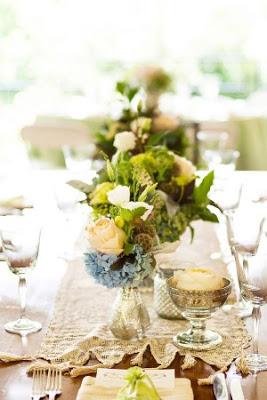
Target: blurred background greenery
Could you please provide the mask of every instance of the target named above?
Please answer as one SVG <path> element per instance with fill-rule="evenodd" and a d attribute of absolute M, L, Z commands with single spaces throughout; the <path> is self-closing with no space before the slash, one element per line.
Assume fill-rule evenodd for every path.
<path fill-rule="evenodd" d="M 94 115 L 104 114 L 112 104 L 114 93 L 114 83 L 126 75 L 137 64 L 154 64 L 163 66 L 174 78 L 174 94 L 186 98 L 196 97 L 213 98 L 222 96 L 226 99 L 245 100 L 258 91 L 265 91 L 267 86 L 267 48 L 265 42 L 267 35 L 267 0 L 188 0 L 184 2 L 173 0 L 137 0 L 133 1 L 117 0 L 45 0 L 0 0 L 0 117 L 2 122 L 0 128 L 0 157 L 13 157 L 15 151 L 20 152 L 18 144 L 18 131 L 23 124 L 31 123 L 37 115 L 58 115 L 81 119 Z M 175 102 L 174 108 L 178 115 L 181 111 Z M 203 111 L 198 108 L 197 117 Z"/>

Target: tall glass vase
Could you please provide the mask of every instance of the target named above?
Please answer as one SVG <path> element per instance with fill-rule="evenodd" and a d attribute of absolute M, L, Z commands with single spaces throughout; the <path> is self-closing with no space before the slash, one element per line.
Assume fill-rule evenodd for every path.
<path fill-rule="evenodd" d="M 150 326 L 150 320 L 148 312 L 146 307 L 139 292 L 139 289 L 135 287 L 130 287 L 128 288 L 120 288 L 114 303 L 112 310 L 110 322 L 109 326 L 111 331 L 115 337 L 122 339 L 127 340 L 135 338 L 140 340 L 144 338 L 146 329 Z"/>

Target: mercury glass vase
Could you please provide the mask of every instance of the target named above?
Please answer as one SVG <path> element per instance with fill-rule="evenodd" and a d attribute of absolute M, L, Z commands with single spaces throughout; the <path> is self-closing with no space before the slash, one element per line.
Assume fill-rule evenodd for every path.
<path fill-rule="evenodd" d="M 146 307 L 139 292 L 139 289 L 135 287 L 135 288 L 130 287 L 128 288 L 120 288 L 119 290 L 112 309 L 111 317 L 109 326 L 111 331 L 116 338 L 127 340 L 135 338 L 140 340 L 144 338 L 146 329 L 150 326 L 150 320 L 148 312 Z"/>
<path fill-rule="evenodd" d="M 184 319 L 181 313 L 177 308 L 172 299 L 169 293 L 169 289 L 168 285 L 167 280 L 173 276 L 175 269 L 169 268 L 162 268 L 158 267 L 156 275 L 154 279 L 154 308 L 158 315 L 160 317 L 164 319 L 176 320 L 177 319 Z"/>

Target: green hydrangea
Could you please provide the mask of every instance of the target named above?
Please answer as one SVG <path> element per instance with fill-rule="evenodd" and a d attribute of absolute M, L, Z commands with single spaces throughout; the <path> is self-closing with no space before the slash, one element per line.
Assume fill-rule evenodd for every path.
<path fill-rule="evenodd" d="M 162 146 L 158 146 L 150 149 L 145 152 L 146 153 L 139 154 L 131 158 L 131 163 L 136 166 L 141 166 L 147 170 L 151 177 L 153 177 L 153 181 L 158 183 L 170 180 L 173 171 L 174 165 L 174 154 L 168 151 L 166 147 Z"/>
<path fill-rule="evenodd" d="M 180 209 L 177 212 L 173 217 L 170 217 L 167 211 L 165 206 L 157 213 L 156 218 L 156 222 L 157 232 L 161 243 L 166 242 L 173 242 L 179 239 L 182 234 L 184 233 L 190 222 L 186 214 Z"/>

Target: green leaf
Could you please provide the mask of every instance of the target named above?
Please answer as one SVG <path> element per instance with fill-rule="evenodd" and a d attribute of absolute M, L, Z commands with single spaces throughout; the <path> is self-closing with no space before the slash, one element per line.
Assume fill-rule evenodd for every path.
<path fill-rule="evenodd" d="M 150 136 L 147 142 L 147 146 L 155 146 L 159 144 L 162 140 L 164 138 L 165 134 L 161 132 L 162 133 L 155 133 L 151 135 Z"/>
<path fill-rule="evenodd" d="M 95 187 L 84 182 L 77 180 L 70 180 L 72 181 L 68 181 L 67 184 L 76 189 L 86 194 L 90 194 L 94 188 Z"/>
<path fill-rule="evenodd" d="M 144 207 L 137 207 L 139 208 L 134 208 L 136 209 L 131 210 L 133 215 L 133 218 L 138 217 L 140 217 L 148 210 Z"/>
<path fill-rule="evenodd" d="M 110 161 L 111 160 L 107 160 L 106 163 L 106 168 L 108 176 L 111 181 L 114 181 L 115 179 L 115 174 L 114 169 Z"/>
<path fill-rule="evenodd" d="M 189 224 L 189 226 L 191 237 L 191 245 L 194 239 L 195 230 L 191 224 Z"/>
<path fill-rule="evenodd" d="M 206 175 L 199 186 L 195 187 L 193 196 L 195 201 L 198 205 L 205 204 L 207 204 L 209 200 L 208 199 L 208 194 L 211 187 L 213 183 L 214 179 L 214 171 L 211 171 Z"/>
<path fill-rule="evenodd" d="M 148 195 L 149 194 L 155 190 L 157 186 L 157 183 L 153 184 L 155 185 L 147 186 L 139 196 L 138 199 L 138 201 L 145 201 Z"/>
<path fill-rule="evenodd" d="M 118 81 L 116 84 L 116 91 L 123 95 L 125 94 L 125 91 L 127 84 L 125 81 Z"/>
<path fill-rule="evenodd" d="M 142 100 L 139 100 L 137 107 L 137 112 L 140 114 L 141 113 L 143 108 L 143 104 Z"/>
<path fill-rule="evenodd" d="M 127 242 L 124 247 L 124 251 L 125 255 L 129 255 L 132 251 L 134 247 L 134 245 L 130 243 Z"/>
<path fill-rule="evenodd" d="M 132 210 L 130 210 L 125 208 L 121 208 L 120 215 L 126 222 L 130 222 L 135 218 L 140 217 L 145 213 L 147 209 L 144 207 L 139 207 Z"/>
<path fill-rule="evenodd" d="M 133 215 L 132 211 L 124 208 L 123 207 L 120 211 L 120 216 L 125 220 L 123 221 L 129 222 L 133 219 Z"/>
<path fill-rule="evenodd" d="M 204 208 L 199 210 L 199 216 L 203 221 L 207 221 L 215 223 L 219 222 L 218 221 L 218 217 L 207 208 Z"/>
<path fill-rule="evenodd" d="M 131 102 L 133 98 L 134 98 L 138 91 L 139 90 L 138 87 L 129 87 L 128 93 L 127 96 L 130 102 Z"/>

